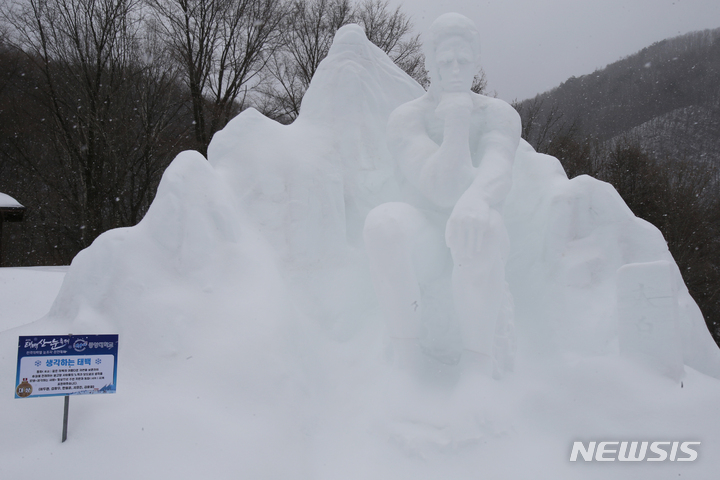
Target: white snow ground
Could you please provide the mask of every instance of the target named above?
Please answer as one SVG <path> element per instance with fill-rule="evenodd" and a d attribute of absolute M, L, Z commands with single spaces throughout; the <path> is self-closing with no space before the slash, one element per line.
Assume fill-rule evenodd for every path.
<path fill-rule="evenodd" d="M 235 328 L 222 329 L 223 320 L 209 315 L 195 319 L 200 325 L 192 329 L 195 345 L 173 350 L 161 343 L 172 334 L 135 346 L 129 329 L 142 328 L 127 318 L 128 329 L 122 329 L 117 394 L 71 398 L 68 442 L 60 443 L 63 401 L 59 397 L 13 400 L 17 335 L 53 331 L 41 322 L 7 331 L 36 306 L 47 305 L 56 296 L 61 270 L 2 268 L 0 272 L 2 299 L 23 298 L 24 308 L 0 309 L 0 327 L 3 394 L 0 400 L 0 478 L 17 478 L 29 472 L 39 476 L 71 471 L 77 479 L 205 479 L 447 479 L 713 479 L 718 470 L 720 382 L 688 368 L 682 387 L 668 379 L 618 358 L 567 356 L 561 361 L 541 361 L 520 353 L 515 373 L 498 382 L 476 379 L 460 379 L 451 367 L 419 383 L 400 375 L 381 362 L 381 347 L 373 337 L 378 329 L 376 318 L 355 340 L 332 343 L 305 339 L 316 358 L 296 360 L 305 364 L 294 370 L 286 365 L 284 375 L 276 375 L 281 366 L 255 363 L 242 337 L 216 342 L 217 335 L 239 333 Z M 568 462 L 573 440 L 702 441 L 697 462 L 619 463 Z M 311 333 L 328 334 L 308 324 Z"/>
<path fill-rule="evenodd" d="M 0 422 L 0 479 L 60 474 L 82 479 L 216 478 L 221 479 L 712 479 L 720 469 L 720 353 L 710 338 L 658 231 L 633 216 L 610 186 L 586 177 L 568 180 L 556 161 L 521 145 L 516 158 L 513 187 L 504 214 L 514 247 L 507 271 L 516 306 L 517 355 L 515 371 L 496 381 L 475 376 L 453 361 L 453 325 L 449 324 L 439 339 L 426 339 L 426 363 L 414 373 L 394 368 L 368 276 L 360 236 L 363 217 L 372 206 L 395 197 L 391 162 L 384 146 L 384 121 L 395 106 L 423 93 L 353 27 L 342 29 L 306 96 L 301 117 L 290 127 L 279 126 L 253 111 L 244 112 L 213 138 L 208 162 L 197 153 L 184 152 L 168 168 L 151 209 L 139 226 L 107 232 L 74 259 L 49 313 L 38 320 L 57 287 L 58 271 L 0 269 L 1 299 L 27 299 L 0 316 Z M 117 394 L 71 398 L 68 442 L 60 444 L 62 402 L 60 398 L 13 399 L 18 335 L 71 333 L 119 333 L 120 339 Z M 572 443 L 576 441 L 700 441 L 695 462 L 569 462 Z M 653 311 L 660 297 L 672 314 L 659 323 L 647 316 L 652 331 L 675 333 L 634 338 L 633 319 Z"/>

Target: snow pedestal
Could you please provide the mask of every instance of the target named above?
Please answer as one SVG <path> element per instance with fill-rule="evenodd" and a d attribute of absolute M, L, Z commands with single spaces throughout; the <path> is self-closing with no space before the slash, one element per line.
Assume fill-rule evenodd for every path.
<path fill-rule="evenodd" d="M 678 382 L 684 376 L 684 369 L 679 322 L 678 294 L 679 290 L 673 265 L 666 260 L 646 263 L 636 263 L 625 265 L 617 271 L 617 302 L 619 346 L 621 354 L 645 364 Z"/>

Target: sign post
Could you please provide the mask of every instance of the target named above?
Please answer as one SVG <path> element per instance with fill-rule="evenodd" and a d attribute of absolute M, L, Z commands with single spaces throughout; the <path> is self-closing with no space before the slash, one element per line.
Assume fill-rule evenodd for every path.
<path fill-rule="evenodd" d="M 67 439 L 67 427 L 70 395 L 99 394 L 116 393 L 117 367 L 118 335 L 49 335 L 45 336 L 19 336 L 15 398 L 29 398 L 53 396 L 65 396 L 62 441 Z"/>
<path fill-rule="evenodd" d="M 66 442 L 67 436 L 68 416 L 69 410 L 69 395 L 64 396 L 64 412 L 63 419 L 62 440 L 61 444 L 62 443 Z"/>

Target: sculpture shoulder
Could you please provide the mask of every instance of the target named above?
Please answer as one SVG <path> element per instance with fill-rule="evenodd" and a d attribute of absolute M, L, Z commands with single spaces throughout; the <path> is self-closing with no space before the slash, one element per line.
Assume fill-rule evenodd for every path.
<path fill-rule="evenodd" d="M 388 127 L 392 130 L 397 128 L 404 129 L 409 127 L 421 125 L 424 117 L 427 111 L 432 111 L 433 106 L 428 94 L 426 94 L 414 100 L 405 103 L 397 107 L 390 115 L 388 121 Z"/>
<path fill-rule="evenodd" d="M 521 128 L 521 120 L 517 111 L 510 105 L 504 101 L 499 99 L 476 94 L 474 97 L 475 104 L 484 112 L 484 116 L 489 120 L 490 124 L 502 129 L 507 130 L 515 136 L 520 136 Z"/>

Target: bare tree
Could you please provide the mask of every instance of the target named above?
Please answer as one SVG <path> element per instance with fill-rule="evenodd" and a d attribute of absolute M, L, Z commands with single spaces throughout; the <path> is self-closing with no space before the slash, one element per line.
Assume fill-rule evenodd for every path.
<path fill-rule="evenodd" d="M 302 98 L 320 63 L 328 53 L 336 31 L 342 26 L 353 21 L 351 0 L 291 0 L 287 7 L 289 12 L 282 24 L 281 30 L 282 48 L 275 52 L 269 64 L 269 71 L 275 82 L 264 90 L 265 95 L 271 98 L 276 118 L 291 120 L 298 115 Z"/>
<path fill-rule="evenodd" d="M 387 0 L 367 0 L 355 7 L 349 0 L 293 0 L 290 7 L 290 13 L 283 24 L 283 46 L 274 55 L 269 65 L 269 70 L 274 82 L 263 90 L 269 100 L 264 107 L 265 113 L 285 121 L 291 121 L 299 114 L 301 101 L 320 63 L 327 55 L 337 30 L 347 23 L 357 23 L 364 28 L 367 38 L 388 54 L 395 63 L 422 84 L 427 85 L 427 74 L 425 70 L 419 35 L 412 35 L 412 23 L 409 16 L 398 7 L 392 11 Z"/>
<path fill-rule="evenodd" d="M 353 20 L 364 28 L 367 38 L 385 52 L 401 68 L 420 83 L 423 84 L 427 76 L 424 66 L 424 56 L 422 52 L 422 45 L 419 34 L 413 35 L 413 24 L 410 17 L 402 11 L 400 5 L 393 10 L 390 9 L 389 0 L 366 0 L 356 7 Z"/>
<path fill-rule="evenodd" d="M 543 96 L 539 95 L 534 98 L 521 103 L 514 103 L 513 105 L 521 116 L 522 122 L 522 138 L 529 142 L 538 152 L 546 153 L 558 136 L 574 136 L 578 130 L 578 121 L 574 119 L 568 119 L 563 110 L 560 109 L 557 103 L 548 104 Z"/>
<path fill-rule="evenodd" d="M 173 72 L 144 62 L 143 36 L 139 2 L 135 0 L 29 0 L 13 4 L 4 17 L 13 27 L 13 43 L 27 58 L 28 80 L 21 85 L 38 121 L 32 125 L 34 132 L 24 132 L 19 124 L 16 135 L 5 144 L 4 155 L 10 155 L 48 191 L 46 211 L 53 211 L 50 237 L 69 242 L 68 251 L 74 253 L 90 244 L 97 235 L 110 228 L 137 223 L 152 200 L 155 187 L 181 132 L 174 130 L 175 139 L 168 135 L 174 115 L 180 108 L 173 97 L 178 91 Z M 148 89 L 148 83 L 157 86 L 154 91 Z"/>
<path fill-rule="evenodd" d="M 150 0 L 157 17 L 157 27 L 168 45 L 172 56 L 181 68 L 182 75 L 189 91 L 193 117 L 196 148 L 205 155 L 213 134 L 224 126 L 241 109 L 249 90 L 255 87 L 262 71 L 278 45 L 281 21 L 283 17 L 280 0 Z"/>
<path fill-rule="evenodd" d="M 471 91 L 478 94 L 486 94 L 487 86 L 488 82 L 484 70 L 480 69 L 480 71 L 474 76 L 473 81 L 471 88 Z"/>

